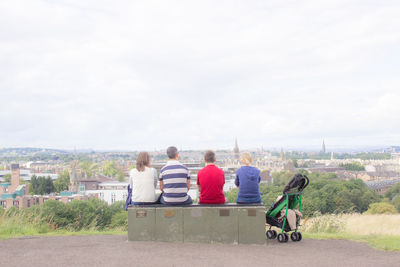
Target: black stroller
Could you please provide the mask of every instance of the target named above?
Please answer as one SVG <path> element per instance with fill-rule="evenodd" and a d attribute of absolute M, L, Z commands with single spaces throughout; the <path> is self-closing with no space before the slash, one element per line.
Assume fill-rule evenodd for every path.
<path fill-rule="evenodd" d="M 286 186 L 283 191 L 282 197 L 275 203 L 271 207 L 266 214 L 266 223 L 270 225 L 269 229 L 266 233 L 268 239 L 274 239 L 277 237 L 279 242 L 287 242 L 289 238 L 287 232 L 293 231 L 290 236 L 293 241 L 302 241 L 302 236 L 301 232 L 298 232 L 299 220 L 296 219 L 296 229 L 294 230 L 291 229 L 287 221 L 288 209 L 294 210 L 298 207 L 298 211 L 301 212 L 301 195 L 302 191 L 309 184 L 309 180 L 307 176 L 302 174 L 296 174 Z M 280 218 L 281 210 L 286 208 L 286 211 L 282 221 L 277 218 Z M 278 234 L 275 230 L 271 230 L 272 225 L 281 229 L 282 229 L 282 232 Z M 293 193 L 294 189 L 298 192 Z"/>

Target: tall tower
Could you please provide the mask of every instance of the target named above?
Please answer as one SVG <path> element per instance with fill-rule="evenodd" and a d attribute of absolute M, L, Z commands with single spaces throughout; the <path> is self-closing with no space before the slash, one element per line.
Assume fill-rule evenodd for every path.
<path fill-rule="evenodd" d="M 280 158 L 283 162 L 285 159 L 285 154 L 283 148 L 281 148 L 280 154 Z"/>
<path fill-rule="evenodd" d="M 323 139 L 322 147 L 322 151 L 320 152 L 325 153 L 326 153 L 326 149 L 325 144 Z"/>
<path fill-rule="evenodd" d="M 19 164 L 11 164 L 11 187 L 10 185 L 9 192 L 11 193 L 15 192 L 15 190 L 20 184 L 20 169 Z"/>
<path fill-rule="evenodd" d="M 235 146 L 233 150 L 234 159 L 238 159 L 240 158 L 238 145 L 237 140 L 237 138 L 235 138 Z"/>

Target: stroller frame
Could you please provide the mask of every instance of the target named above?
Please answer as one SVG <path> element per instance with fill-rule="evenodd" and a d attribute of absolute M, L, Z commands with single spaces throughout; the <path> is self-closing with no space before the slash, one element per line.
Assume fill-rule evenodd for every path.
<path fill-rule="evenodd" d="M 273 239 L 277 237 L 279 242 L 288 242 L 289 237 L 285 232 L 292 232 L 290 238 L 294 241 L 302 241 L 302 236 L 301 232 L 298 232 L 299 225 L 299 221 L 296 219 L 296 226 L 295 231 L 291 229 L 288 224 L 287 219 L 288 209 L 295 209 L 298 205 L 298 210 L 301 211 L 302 205 L 302 190 L 309 184 L 309 180 L 307 176 L 300 174 L 296 174 L 284 189 L 282 198 L 271 206 L 270 210 L 266 214 L 266 222 L 269 226 L 269 229 L 266 233 L 268 239 Z M 285 214 L 282 223 L 276 218 L 283 208 L 286 208 Z M 272 226 L 274 226 L 283 229 L 279 235 L 275 230 L 271 230 Z M 294 189 L 292 188 L 297 188 L 298 192 L 294 193 L 289 193 L 290 189 Z"/>

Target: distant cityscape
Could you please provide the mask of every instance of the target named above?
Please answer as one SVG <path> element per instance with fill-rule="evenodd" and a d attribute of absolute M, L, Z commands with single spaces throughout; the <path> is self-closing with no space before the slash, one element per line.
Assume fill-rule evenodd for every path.
<path fill-rule="evenodd" d="M 138 151 L 130 151 L 102 152 L 90 150 L 80 151 L 76 150 L 72 151 L 42 148 L 1 148 L 0 153 L 0 206 L 7 208 L 15 206 L 22 208 L 42 203 L 49 199 L 68 202 L 74 199 L 87 200 L 91 198 L 97 198 L 112 204 L 118 201 L 126 201 L 129 172 L 134 166 Z M 268 150 L 263 148 L 244 150 L 251 153 L 253 160 L 253 165 L 261 170 L 262 183 L 273 183 L 275 173 L 286 172 L 295 173 L 301 169 L 310 172 L 324 172 L 334 173 L 337 180 L 361 179 L 372 189 L 382 194 L 389 188 L 400 181 L 400 146 L 392 146 L 370 151 L 360 151 L 349 153 L 336 153 L 329 150 L 329 146 L 322 140 L 320 150 L 313 152 L 286 150 Z M 225 171 L 225 184 L 224 191 L 228 191 L 235 187 L 234 183 L 235 173 L 240 166 L 240 155 L 242 151 L 239 146 L 237 139 L 230 150 L 216 150 L 217 165 Z M 193 199 L 197 199 L 198 193 L 196 183 L 197 173 L 204 165 L 203 160 L 204 150 L 182 150 L 180 154 L 180 160 L 190 169 L 192 186 L 189 192 Z M 49 189 L 47 193 L 38 195 L 31 187 L 38 177 L 43 177 L 55 183 L 59 183 L 67 176 L 68 180 L 62 190 Z M 167 158 L 164 150 L 150 151 L 152 158 L 152 166 L 159 171 L 166 162 Z"/>

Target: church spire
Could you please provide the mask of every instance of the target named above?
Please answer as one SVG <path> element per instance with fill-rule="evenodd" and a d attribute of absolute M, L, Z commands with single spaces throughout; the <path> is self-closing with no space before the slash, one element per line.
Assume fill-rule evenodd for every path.
<path fill-rule="evenodd" d="M 239 150 L 237 140 L 237 138 L 235 138 L 235 146 L 233 150 L 234 157 L 235 159 L 239 159 Z"/>

